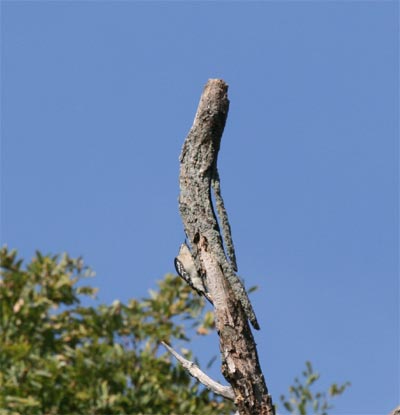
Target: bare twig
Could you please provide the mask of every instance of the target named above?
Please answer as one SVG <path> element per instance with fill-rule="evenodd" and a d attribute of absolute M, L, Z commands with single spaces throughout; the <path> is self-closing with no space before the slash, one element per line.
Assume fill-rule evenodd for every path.
<path fill-rule="evenodd" d="M 215 381 L 202 371 L 200 369 L 197 365 L 190 361 L 186 359 L 164 342 L 160 343 L 166 348 L 168 352 L 172 354 L 190 374 L 193 377 L 214 393 L 223 397 L 230 400 L 234 400 L 235 397 L 232 388 L 229 386 L 225 386 Z"/>

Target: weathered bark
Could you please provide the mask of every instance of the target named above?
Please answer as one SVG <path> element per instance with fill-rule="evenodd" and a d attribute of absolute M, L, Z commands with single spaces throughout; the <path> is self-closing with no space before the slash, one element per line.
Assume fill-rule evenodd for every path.
<path fill-rule="evenodd" d="M 229 225 L 220 190 L 217 166 L 217 158 L 228 112 L 229 102 L 227 95 L 228 85 L 222 80 L 212 79 L 205 85 L 193 125 L 185 141 L 181 155 L 179 207 L 186 234 L 190 242 L 196 264 L 199 270 L 205 275 L 206 285 L 214 304 L 216 325 L 220 340 L 220 348 L 222 363 L 222 373 L 233 389 L 236 403 L 240 414 L 274 415 L 274 408 L 259 364 L 256 345 L 248 322 L 248 318 L 255 328 L 259 328 L 250 302 L 239 278 L 236 274 L 236 260 Z M 211 197 L 211 186 L 214 190 L 218 214 L 221 225 L 228 255 L 225 255 L 223 241 Z"/>
<path fill-rule="evenodd" d="M 392 411 L 389 415 L 400 415 L 400 405 Z"/>

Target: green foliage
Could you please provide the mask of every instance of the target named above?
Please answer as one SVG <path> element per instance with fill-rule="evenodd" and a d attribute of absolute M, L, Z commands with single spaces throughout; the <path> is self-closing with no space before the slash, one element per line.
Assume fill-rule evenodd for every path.
<path fill-rule="evenodd" d="M 98 290 L 82 283 L 93 274 L 80 259 L 73 259 L 68 256 L 44 256 L 38 252 L 31 262 L 25 266 L 14 251 L 2 248 L 0 252 L 0 415 L 41 415 L 86 414 L 90 415 L 157 414 L 230 414 L 234 408 L 232 403 L 220 399 L 194 381 L 160 346 L 161 340 L 171 344 L 175 340 L 188 341 L 187 328 L 196 329 L 198 334 L 205 334 L 214 329 L 214 314 L 204 311 L 204 300 L 196 295 L 180 278 L 169 275 L 159 282 L 157 291 L 151 291 L 149 297 L 140 301 L 132 299 L 126 305 L 116 300 L 110 305 L 99 304 L 95 306 L 82 305 L 82 301 L 90 305 Z M 308 361 L 301 381 L 297 378 L 289 390 L 289 398 L 281 396 L 284 408 L 293 414 L 326 415 L 331 406 L 329 399 L 344 392 L 348 384 L 332 385 L 327 393 L 312 393 L 311 388 L 319 378 Z M 193 361 L 190 353 L 184 355 Z"/>
<path fill-rule="evenodd" d="M 0 413 L 4 415 L 115 414 L 230 414 L 234 404 L 219 399 L 193 381 L 181 367 L 175 364 L 160 345 L 161 341 L 172 342 L 177 339 L 187 341 L 187 327 L 196 328 L 199 334 L 205 334 L 214 327 L 212 314 L 204 312 L 204 301 L 197 296 L 192 296 L 190 288 L 183 284 L 180 278 L 169 275 L 159 283 L 158 290 L 150 293 L 150 297 L 140 301 L 131 299 L 126 305 L 116 300 L 112 305 L 83 306 L 81 301 L 95 296 L 97 290 L 81 283 L 92 274 L 83 264 L 82 259 L 73 259 L 68 256 L 44 256 L 39 253 L 25 267 L 14 252 L 2 247 L 0 254 Z"/>
<path fill-rule="evenodd" d="M 320 375 L 313 370 L 311 363 L 307 361 L 306 364 L 306 370 L 302 372 L 303 377 L 303 381 L 301 381 L 296 377 L 293 385 L 289 387 L 289 399 L 284 394 L 280 397 L 284 407 L 288 411 L 292 414 L 301 415 L 305 415 L 309 414 L 316 415 L 328 415 L 327 410 L 334 408 L 330 403 L 330 398 L 341 395 L 350 384 L 349 381 L 341 385 L 333 384 L 330 387 L 327 393 L 321 392 L 313 393 L 311 389 L 315 382 L 319 379 Z"/>

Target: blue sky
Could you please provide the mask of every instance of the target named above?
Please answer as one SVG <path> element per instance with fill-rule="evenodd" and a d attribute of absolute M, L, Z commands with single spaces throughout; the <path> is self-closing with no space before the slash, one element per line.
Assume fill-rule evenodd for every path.
<path fill-rule="evenodd" d="M 398 3 L 393 1 L 193 2 L 1 1 L 2 22 L 1 89 L 1 242 L 19 250 L 19 254 L 29 259 L 37 248 L 45 253 L 69 252 L 73 256 L 81 255 L 98 273 L 93 285 L 100 287 L 99 299 L 104 302 L 144 296 L 166 272 L 174 272 L 173 261 L 184 235 L 177 207 L 179 156 L 182 143 L 191 125 L 204 84 L 210 78 L 222 78 L 229 84 L 230 110 L 219 159 L 222 188 L 231 223 L 240 271 L 247 284 L 261 287 L 252 297 L 262 330 L 255 334 L 264 373 L 276 403 L 309 358 L 321 375 L 321 389 L 333 382 L 352 381 L 352 387 L 336 401 L 335 415 L 384 415 L 399 403 L 398 160 L 398 17 Z M 192 347 L 203 363 L 218 352 L 216 338 L 207 338 Z M 216 365 L 211 374 L 222 380 Z"/>

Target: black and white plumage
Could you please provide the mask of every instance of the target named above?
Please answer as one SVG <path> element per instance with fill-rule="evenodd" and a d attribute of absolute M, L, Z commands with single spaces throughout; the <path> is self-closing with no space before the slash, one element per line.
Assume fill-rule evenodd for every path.
<path fill-rule="evenodd" d="M 180 247 L 179 253 L 174 262 L 176 270 L 179 276 L 192 288 L 200 295 L 204 296 L 211 302 L 212 302 L 210 297 L 206 290 L 204 285 L 203 278 L 200 276 L 191 253 L 185 242 Z"/>

